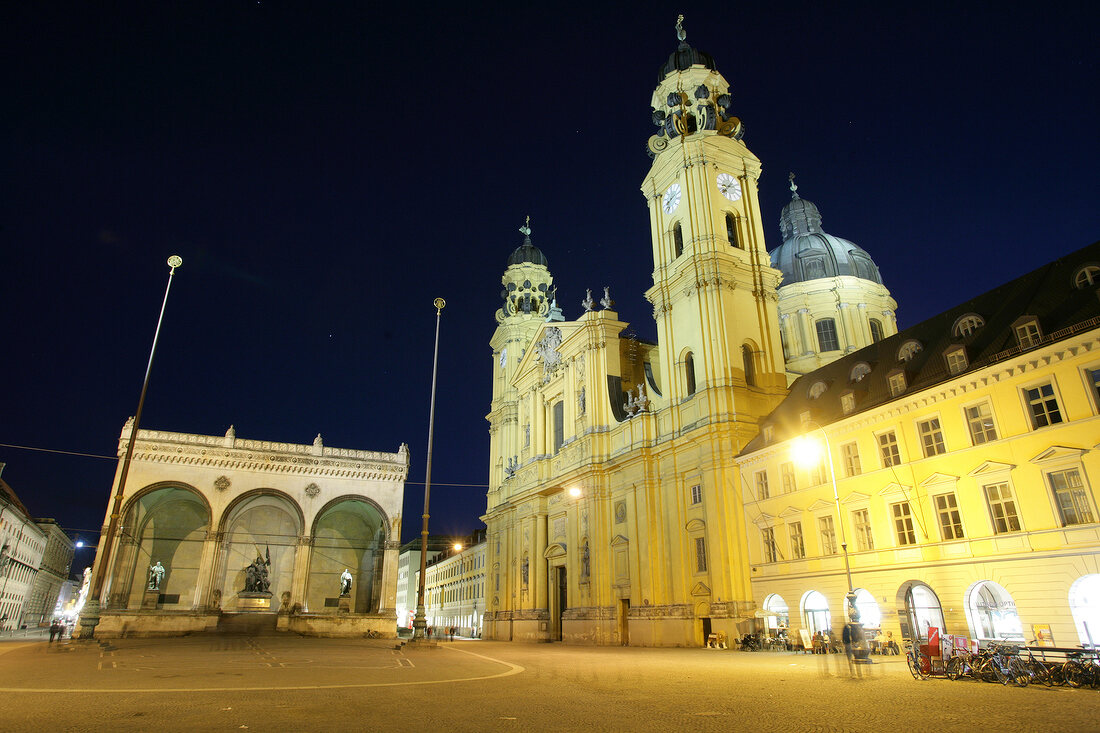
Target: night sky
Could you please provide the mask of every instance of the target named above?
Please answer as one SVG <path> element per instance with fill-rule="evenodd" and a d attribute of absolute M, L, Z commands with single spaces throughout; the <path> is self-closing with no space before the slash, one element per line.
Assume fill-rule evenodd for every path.
<path fill-rule="evenodd" d="M 9 4 L 0 13 L 5 64 L 0 213 L 0 297 L 4 315 L 0 375 L 0 459 L 4 476 L 36 516 L 50 516 L 93 540 L 112 490 L 114 460 L 26 450 L 13 445 L 112 457 L 122 425 L 135 410 L 172 253 L 185 260 L 173 281 L 141 427 L 221 436 L 232 423 L 241 438 L 310 444 L 319 431 L 328 446 L 388 451 L 408 442 L 413 460 L 405 502 L 405 540 L 418 533 L 425 467 L 435 311 L 431 300 L 444 296 L 433 468 L 432 532 L 459 535 L 481 526 L 487 472 L 492 333 L 506 258 L 523 240 L 517 229 L 530 214 L 533 240 L 548 257 L 566 319 L 579 317 L 585 288 L 610 286 L 621 318 L 642 338 L 656 337 L 651 308 L 643 297 L 652 273 L 648 212 L 638 188 L 650 162 L 645 149 L 658 70 L 677 44 L 673 23 L 683 11 L 689 43 L 713 55 L 731 90 L 748 146 L 764 163 L 760 194 L 769 249 L 780 245 L 778 219 L 794 170 L 801 195 L 820 206 L 825 231 L 861 244 L 878 263 L 903 328 L 1098 238 L 1096 6 L 1092 3 L 913 4 L 759 3 L 501 4 L 182 2 Z"/>

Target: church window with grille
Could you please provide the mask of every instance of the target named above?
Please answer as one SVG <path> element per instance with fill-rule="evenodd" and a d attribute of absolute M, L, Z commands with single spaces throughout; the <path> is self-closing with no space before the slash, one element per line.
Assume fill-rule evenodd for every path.
<path fill-rule="evenodd" d="M 871 334 L 872 342 L 877 343 L 883 339 L 884 335 L 882 322 L 877 319 L 869 319 L 869 325 Z"/>
<path fill-rule="evenodd" d="M 564 441 L 564 401 L 558 401 L 553 406 L 553 452 L 557 454 Z"/>
<path fill-rule="evenodd" d="M 755 370 L 752 350 L 747 344 L 741 347 L 746 385 L 752 386 L 756 386 Z"/>
<path fill-rule="evenodd" d="M 689 351 L 685 358 L 684 363 L 686 382 L 686 390 L 688 396 L 693 395 L 696 391 L 696 378 L 693 354 Z"/>
<path fill-rule="evenodd" d="M 674 256 L 677 258 L 683 254 L 683 239 L 681 225 L 677 222 L 673 228 L 673 232 Z"/>
<path fill-rule="evenodd" d="M 839 343 L 834 319 L 829 318 L 818 320 L 815 325 L 819 346 L 820 352 L 834 351 L 839 350 Z"/>

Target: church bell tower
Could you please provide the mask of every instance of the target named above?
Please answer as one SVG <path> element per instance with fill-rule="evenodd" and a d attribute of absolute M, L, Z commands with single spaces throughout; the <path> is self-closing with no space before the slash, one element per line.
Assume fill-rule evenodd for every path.
<path fill-rule="evenodd" d="M 777 310 L 777 290 L 781 273 L 772 267 L 765 244 L 757 190 L 762 164 L 743 142 L 743 124 L 733 115 L 729 84 L 717 70 L 713 57 L 688 45 L 680 16 L 676 26 L 679 46 L 661 69 L 659 83 L 652 97 L 652 122 L 660 128 L 647 144 L 653 163 L 641 186 L 650 210 L 654 267 L 653 285 L 645 295 L 654 307 L 667 398 L 675 405 L 704 392 L 710 414 L 764 414 L 785 394 L 786 382 Z"/>

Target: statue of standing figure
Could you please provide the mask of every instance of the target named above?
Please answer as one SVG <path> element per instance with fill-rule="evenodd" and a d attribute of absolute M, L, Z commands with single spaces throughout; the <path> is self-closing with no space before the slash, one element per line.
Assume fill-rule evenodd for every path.
<path fill-rule="evenodd" d="M 340 591 L 340 596 L 348 596 L 350 593 L 353 577 L 350 573 L 348 568 L 345 569 L 340 577 L 341 584 Z"/>
<path fill-rule="evenodd" d="M 149 567 L 148 575 L 147 590 L 159 590 L 165 575 L 166 570 L 158 560 L 155 564 Z"/>

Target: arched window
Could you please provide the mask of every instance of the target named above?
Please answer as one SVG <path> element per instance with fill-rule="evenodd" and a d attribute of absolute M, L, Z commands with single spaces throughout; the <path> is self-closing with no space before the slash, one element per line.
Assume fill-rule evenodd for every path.
<path fill-rule="evenodd" d="M 836 351 L 840 349 L 837 334 L 835 320 L 831 318 L 819 319 L 815 324 L 820 352 Z"/>
<path fill-rule="evenodd" d="M 681 225 L 678 222 L 674 225 L 673 230 L 674 256 L 677 258 L 683 254 L 683 241 Z"/>
<path fill-rule="evenodd" d="M 1078 270 L 1075 275 L 1074 280 L 1075 287 L 1079 289 L 1085 289 L 1093 286 L 1100 282 L 1100 266 L 1094 265 L 1085 265 Z"/>
<path fill-rule="evenodd" d="M 748 344 L 741 346 L 744 370 L 746 384 L 752 386 L 756 386 L 755 371 L 753 357 L 753 352 Z"/>
<path fill-rule="evenodd" d="M 823 594 L 816 590 L 807 592 L 803 599 L 803 606 L 804 626 L 809 630 L 811 634 L 820 631 L 825 632 L 832 629 L 831 614 L 827 600 Z"/>
<path fill-rule="evenodd" d="M 878 604 L 870 592 L 863 588 L 855 589 L 855 605 L 860 615 L 859 621 L 865 629 L 880 629 L 882 614 Z"/>
<path fill-rule="evenodd" d="M 1024 638 L 1022 627 L 1013 598 L 1001 585 L 992 581 L 984 581 L 972 587 L 967 595 L 967 611 L 971 624 L 971 630 L 973 637 L 982 640 L 1005 639 L 1012 639 L 1023 642 Z"/>
<path fill-rule="evenodd" d="M 763 603 L 763 607 L 765 614 L 765 622 L 769 630 L 772 635 L 778 635 L 777 632 L 781 631 L 785 633 L 789 625 L 789 609 L 787 604 L 783 598 L 777 594 L 772 593 L 768 596 Z"/>
<path fill-rule="evenodd" d="M 728 240 L 731 246 L 739 248 L 743 248 L 739 241 L 736 218 L 730 213 L 726 213 L 725 218 Z"/>
<path fill-rule="evenodd" d="M 1079 643 L 1084 644 L 1096 644 L 1100 637 L 1100 574 L 1091 574 L 1083 576 L 1074 582 L 1070 589 L 1069 596 L 1069 604 L 1078 635 Z"/>
<path fill-rule="evenodd" d="M 946 632 L 941 605 L 938 598 L 932 589 L 922 583 L 912 583 L 905 591 L 904 601 L 906 616 L 908 620 L 909 632 L 908 638 L 918 638 L 923 641 L 928 639 L 928 627 L 937 627 L 942 634 Z"/>
<path fill-rule="evenodd" d="M 850 381 L 854 383 L 862 381 L 871 371 L 870 366 L 865 362 L 860 362 L 854 365 L 850 373 Z"/>
<path fill-rule="evenodd" d="M 877 343 L 883 339 L 883 329 L 882 322 L 876 319 L 869 319 L 869 325 L 871 334 L 872 342 Z"/>
<path fill-rule="evenodd" d="M 827 389 L 826 383 L 822 381 L 816 381 L 810 388 L 808 393 L 809 399 L 818 399 Z"/>
<path fill-rule="evenodd" d="M 911 339 L 902 344 L 898 351 L 897 357 L 899 361 L 908 362 L 918 353 L 923 349 L 922 345 L 917 341 Z"/>
<path fill-rule="evenodd" d="M 968 313 L 956 320 L 952 330 L 953 335 L 957 338 L 963 338 L 969 336 L 981 327 L 985 325 L 984 319 L 980 316 L 974 313 Z"/>
<path fill-rule="evenodd" d="M 689 351 L 685 357 L 684 364 L 686 381 L 687 395 L 693 395 L 696 391 L 696 379 L 693 354 Z"/>

